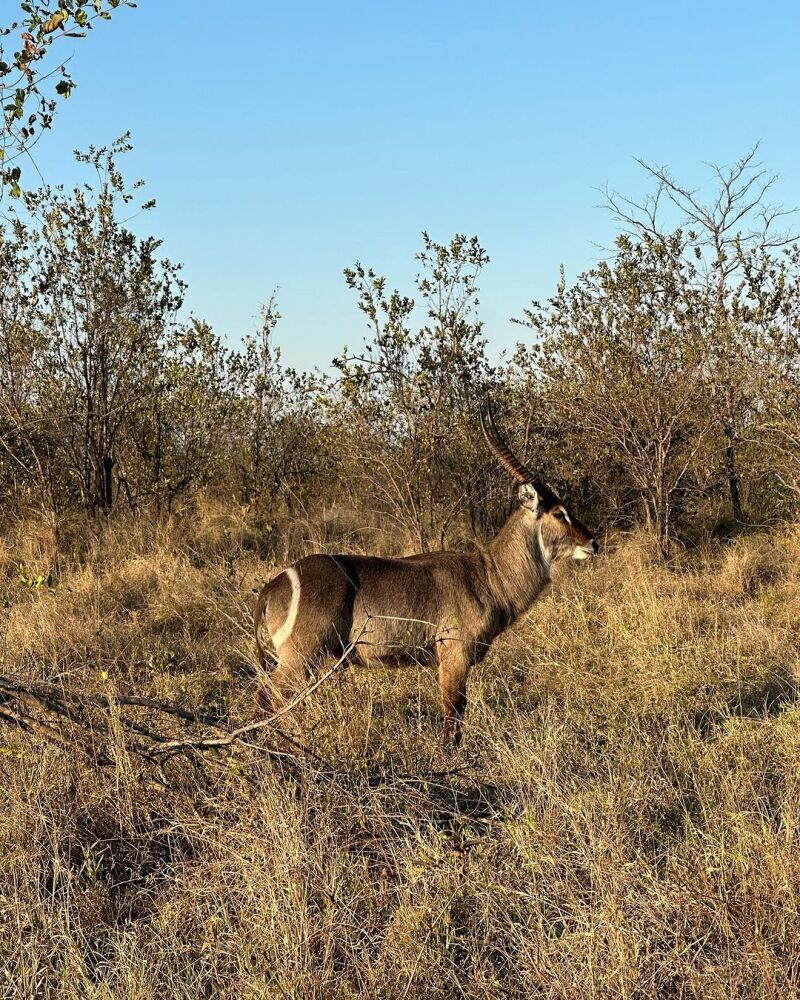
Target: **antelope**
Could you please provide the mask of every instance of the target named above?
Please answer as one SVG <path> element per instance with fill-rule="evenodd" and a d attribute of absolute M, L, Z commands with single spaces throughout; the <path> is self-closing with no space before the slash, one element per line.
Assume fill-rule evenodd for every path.
<path fill-rule="evenodd" d="M 304 557 L 278 574 L 260 592 L 255 611 L 256 644 L 262 668 L 267 671 L 262 629 L 269 634 L 277 655 L 277 666 L 261 678 L 269 677 L 271 696 L 262 682 L 256 701 L 263 710 L 272 710 L 303 687 L 331 655 L 359 665 L 437 665 L 446 732 L 456 746 L 460 743 L 467 700 L 467 682 L 470 669 L 484 658 L 495 638 L 531 607 L 550 581 L 553 564 L 569 558 L 583 560 L 595 555 L 599 547 L 593 535 L 564 505 L 554 492 L 517 459 L 497 429 L 490 404 L 479 412 L 481 427 L 490 451 L 518 485 L 519 504 L 485 548 L 467 552 L 439 551 L 398 558 L 318 554 Z"/>

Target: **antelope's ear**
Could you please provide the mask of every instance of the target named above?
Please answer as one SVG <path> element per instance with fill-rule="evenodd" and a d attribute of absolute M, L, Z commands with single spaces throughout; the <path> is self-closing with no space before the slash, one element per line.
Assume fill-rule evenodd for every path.
<path fill-rule="evenodd" d="M 531 484 L 526 483 L 520 486 L 518 495 L 521 505 L 535 513 L 538 510 L 540 501 L 539 494 Z"/>

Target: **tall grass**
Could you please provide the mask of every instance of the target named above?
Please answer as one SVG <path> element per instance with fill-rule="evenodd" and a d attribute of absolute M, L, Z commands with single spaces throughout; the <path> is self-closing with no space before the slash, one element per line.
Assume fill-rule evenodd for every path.
<path fill-rule="evenodd" d="M 120 738 L 115 768 L 100 768 L 9 726 L 0 729 L 0 996 L 85 998 L 438 997 L 788 997 L 800 989 L 800 717 L 794 696 L 800 658 L 800 531 L 788 528 L 685 554 L 668 568 L 656 562 L 640 538 L 621 539 L 602 561 L 560 572 L 549 595 L 501 641 L 472 677 L 464 747 L 454 756 L 443 746 L 434 677 L 423 672 L 355 670 L 281 724 L 286 738 L 269 737 L 282 754 L 265 755 L 257 744 L 176 762 L 167 788 L 154 783 Z M 51 529 L 24 522 L 9 530 L 0 547 L 1 673 L 97 691 L 136 691 L 241 718 L 249 715 L 253 684 L 250 610 L 254 590 L 289 553 L 283 533 L 254 528 L 241 511 L 210 507 L 193 518 L 158 526 L 140 521 L 91 531 L 81 524 L 61 526 L 58 559 Z M 289 549 L 311 544 L 298 532 Z"/>

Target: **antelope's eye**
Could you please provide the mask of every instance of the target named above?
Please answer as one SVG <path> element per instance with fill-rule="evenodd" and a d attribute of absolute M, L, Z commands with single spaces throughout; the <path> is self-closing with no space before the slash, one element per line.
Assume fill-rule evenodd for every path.
<path fill-rule="evenodd" d="M 561 508 L 555 511 L 553 515 L 556 519 L 561 520 L 565 520 L 565 513 Z"/>

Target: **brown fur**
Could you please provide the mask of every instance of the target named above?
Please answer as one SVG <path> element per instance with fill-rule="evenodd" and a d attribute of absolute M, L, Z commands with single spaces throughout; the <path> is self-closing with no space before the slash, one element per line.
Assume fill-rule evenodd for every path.
<path fill-rule="evenodd" d="M 278 665 L 269 677 L 273 698 L 260 694 L 259 702 L 267 711 L 279 699 L 302 687 L 328 656 L 341 656 L 349 650 L 350 660 L 364 664 L 437 663 L 446 727 L 456 742 L 460 740 L 469 669 L 482 660 L 494 639 L 532 605 L 550 579 L 551 563 L 582 551 L 586 556 L 598 548 L 587 528 L 569 516 L 553 493 L 538 492 L 528 482 L 520 487 L 521 504 L 486 548 L 467 553 L 440 552 L 395 559 L 361 556 L 311 555 L 291 566 L 299 578 L 300 596 L 294 628 L 278 650 Z M 293 587 L 285 570 L 262 589 L 256 611 L 256 634 L 263 665 L 263 650 L 259 633 L 264 626 L 272 638 L 284 625 L 290 612 Z"/>

